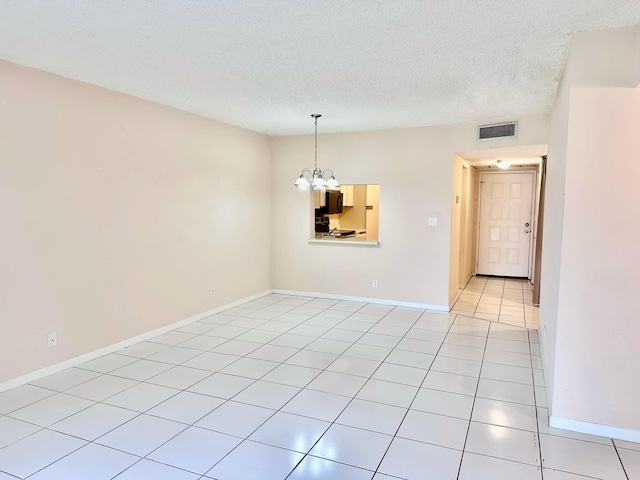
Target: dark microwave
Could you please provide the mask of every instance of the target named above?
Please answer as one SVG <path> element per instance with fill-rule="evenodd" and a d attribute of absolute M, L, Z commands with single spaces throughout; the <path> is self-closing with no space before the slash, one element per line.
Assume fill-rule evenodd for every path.
<path fill-rule="evenodd" d="M 343 195 L 340 191 L 336 191 L 326 190 L 326 214 L 338 214 L 343 212 Z"/>

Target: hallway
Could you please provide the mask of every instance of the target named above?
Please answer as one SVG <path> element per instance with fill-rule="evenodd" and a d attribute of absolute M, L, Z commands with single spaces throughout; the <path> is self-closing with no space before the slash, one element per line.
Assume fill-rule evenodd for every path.
<path fill-rule="evenodd" d="M 496 321 L 533 329 L 538 329 L 538 307 L 532 306 L 532 286 L 528 279 L 519 279 L 495 277 L 473 276 L 461 292 L 450 313 L 456 313 L 486 320 Z"/>

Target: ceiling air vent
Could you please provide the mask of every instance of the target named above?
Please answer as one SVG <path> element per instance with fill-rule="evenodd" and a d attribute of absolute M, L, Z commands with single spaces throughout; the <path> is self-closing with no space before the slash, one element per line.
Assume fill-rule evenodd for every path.
<path fill-rule="evenodd" d="M 505 123 L 488 125 L 483 125 L 478 127 L 478 140 L 481 141 L 485 140 L 502 139 L 516 138 L 517 132 L 517 122 L 509 122 Z"/>

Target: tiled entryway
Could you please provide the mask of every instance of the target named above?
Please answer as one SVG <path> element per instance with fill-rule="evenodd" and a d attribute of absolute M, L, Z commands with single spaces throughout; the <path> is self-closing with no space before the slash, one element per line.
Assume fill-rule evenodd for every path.
<path fill-rule="evenodd" d="M 460 293 L 452 308 L 452 312 L 492 321 L 497 321 L 530 328 L 538 328 L 538 308 L 532 305 L 532 286 L 528 279 L 513 279 L 507 278 L 474 276 Z"/>
<path fill-rule="evenodd" d="M 422 479 L 453 480 L 577 480 L 590 478 L 618 480 L 640 479 L 640 445 L 549 428 L 537 331 L 503 323 L 407 308 L 272 294 L 142 343 L 0 394 L 0 479 L 175 480 L 283 480 L 318 479 L 361 480 Z"/>

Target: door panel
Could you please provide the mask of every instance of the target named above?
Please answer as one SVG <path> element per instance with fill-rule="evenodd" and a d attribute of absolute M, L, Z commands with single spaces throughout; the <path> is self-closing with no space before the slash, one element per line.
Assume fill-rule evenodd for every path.
<path fill-rule="evenodd" d="M 478 242 L 478 274 L 520 277 L 529 277 L 529 263 L 532 232 L 532 222 L 534 183 L 534 172 L 523 172 L 519 173 L 480 173 L 479 237 Z"/>

